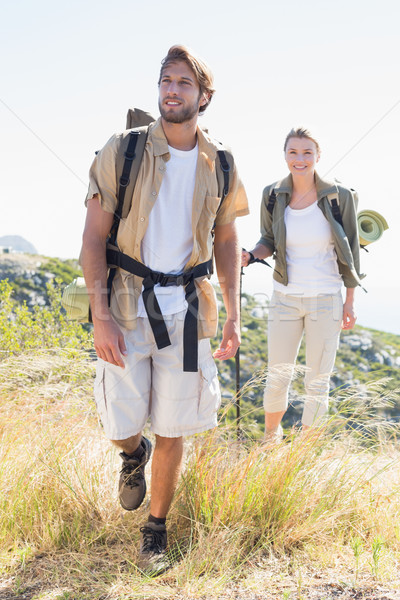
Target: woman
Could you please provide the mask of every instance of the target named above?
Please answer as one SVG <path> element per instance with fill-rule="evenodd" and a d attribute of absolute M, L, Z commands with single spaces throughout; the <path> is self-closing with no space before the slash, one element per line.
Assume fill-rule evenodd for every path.
<path fill-rule="evenodd" d="M 285 179 L 264 189 L 261 207 L 261 237 L 252 252 L 242 252 L 242 266 L 247 266 L 256 260 L 273 256 L 275 260 L 273 279 L 274 289 L 269 308 L 268 325 L 268 359 L 269 370 L 264 397 L 265 419 L 265 438 L 271 442 L 282 438 L 281 420 L 288 406 L 288 391 L 303 332 L 306 340 L 305 401 L 301 426 L 306 429 L 315 424 L 328 410 L 329 379 L 333 368 L 341 329 L 353 329 L 356 319 L 354 308 L 354 289 L 360 284 L 359 265 L 359 245 L 355 202 L 351 191 L 339 185 L 321 179 L 315 169 L 320 157 L 320 145 L 306 128 L 295 128 L 287 135 L 284 146 L 285 157 L 290 173 Z M 346 291 L 344 303 L 340 291 L 344 283 Z M 335 203 L 339 205 L 339 216 L 334 217 Z"/>

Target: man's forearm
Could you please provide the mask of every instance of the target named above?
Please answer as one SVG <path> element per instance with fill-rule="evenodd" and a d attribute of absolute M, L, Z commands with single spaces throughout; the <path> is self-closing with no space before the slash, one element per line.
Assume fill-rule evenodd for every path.
<path fill-rule="evenodd" d="M 101 240 L 84 240 L 81 255 L 81 263 L 84 276 L 89 296 L 93 321 L 100 320 L 105 320 L 110 318 L 110 313 L 108 305 L 107 288 L 107 271 L 105 242 Z"/>
<path fill-rule="evenodd" d="M 239 320 L 240 314 L 240 264 L 241 250 L 235 229 L 235 234 L 226 239 L 220 241 L 215 244 L 215 260 L 219 282 L 227 314 L 227 319 L 235 321 Z"/>

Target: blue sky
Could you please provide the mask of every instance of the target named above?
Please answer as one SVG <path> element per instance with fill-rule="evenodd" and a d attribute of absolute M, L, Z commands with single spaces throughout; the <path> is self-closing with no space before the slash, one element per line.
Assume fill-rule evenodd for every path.
<path fill-rule="evenodd" d="M 287 174 L 281 146 L 288 130 L 295 124 L 305 124 L 317 135 L 322 148 L 319 174 L 334 177 L 359 190 L 360 208 L 375 208 L 387 218 L 390 228 L 362 259 L 367 293 L 359 292 L 357 305 L 360 324 L 400 333 L 400 320 L 396 311 L 400 289 L 397 258 L 399 192 L 394 182 L 400 162 L 399 126 L 400 118 L 399 35 L 400 8 L 396 1 L 305 1 L 267 2 L 204 1 L 200 3 L 178 0 L 170 4 L 158 1 L 71 1 L 67 3 L 18 0 L 0 8 L 1 81 L 0 104 L 0 125 L 2 134 L 0 194 L 1 204 L 0 235 L 19 234 L 31 241 L 41 253 L 63 257 L 78 257 L 84 217 L 83 201 L 87 185 L 87 172 L 95 150 L 101 147 L 114 131 L 123 130 L 128 106 L 137 106 L 157 113 L 157 81 L 161 59 L 173 43 L 187 43 L 212 66 L 217 92 L 202 121 L 216 137 L 232 147 L 249 196 L 251 215 L 238 223 L 242 244 L 250 248 L 258 238 L 259 204 L 263 187 Z M 265 267 L 255 266 L 245 272 L 244 291 L 271 294 L 271 274 Z"/>

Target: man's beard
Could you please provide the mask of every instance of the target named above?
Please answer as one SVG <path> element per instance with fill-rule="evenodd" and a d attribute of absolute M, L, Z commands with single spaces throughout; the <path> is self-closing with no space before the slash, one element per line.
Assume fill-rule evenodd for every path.
<path fill-rule="evenodd" d="M 198 104 L 185 107 L 181 107 L 179 111 L 175 109 L 169 109 L 164 104 L 163 106 L 159 99 L 159 107 L 160 113 L 163 119 L 167 122 L 171 123 L 180 124 L 191 120 L 198 115 L 199 109 Z"/>

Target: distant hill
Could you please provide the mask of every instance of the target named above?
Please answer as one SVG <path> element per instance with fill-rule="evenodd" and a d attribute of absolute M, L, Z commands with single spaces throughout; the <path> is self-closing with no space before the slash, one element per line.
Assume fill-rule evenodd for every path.
<path fill-rule="evenodd" d="M 9 235 L 5 236 L 0 236 L 0 247 L 10 248 L 16 252 L 22 252 L 32 254 L 37 254 L 36 248 L 28 241 L 22 237 L 17 235 Z"/>
<path fill-rule="evenodd" d="M 28 254 L 13 252 L 0 255 L 0 279 L 8 279 L 13 288 L 13 296 L 19 303 L 26 302 L 29 307 L 48 304 L 48 300 L 46 288 L 47 283 L 57 278 L 63 283 L 69 283 L 74 277 L 83 275 L 82 274 L 77 260 L 63 260 L 56 258 L 51 258 L 36 254 Z"/>

